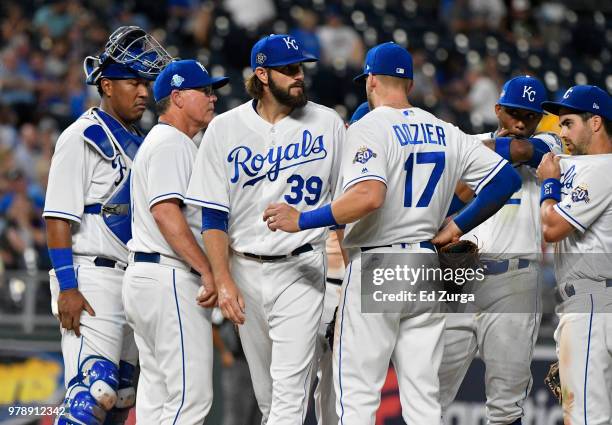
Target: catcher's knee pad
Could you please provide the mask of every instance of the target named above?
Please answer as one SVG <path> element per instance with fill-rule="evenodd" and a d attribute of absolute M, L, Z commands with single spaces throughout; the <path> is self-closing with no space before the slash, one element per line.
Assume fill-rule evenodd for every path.
<path fill-rule="evenodd" d="M 64 410 L 60 416 L 59 415 L 55 422 L 56 425 L 101 425 L 105 419 L 106 411 L 100 406 L 92 395 L 87 387 L 81 384 L 76 384 L 68 388 L 64 402 L 62 406 Z"/>
<path fill-rule="evenodd" d="M 80 375 L 82 384 L 89 388 L 89 392 L 98 403 L 102 407 L 107 411 L 113 408 L 117 400 L 117 390 L 119 386 L 119 375 L 118 370 L 114 363 L 104 358 L 92 356 L 85 359 L 82 363 L 80 369 Z"/>
<path fill-rule="evenodd" d="M 129 415 L 130 408 L 134 406 L 136 394 L 134 383 L 135 366 L 125 361 L 120 361 L 119 370 L 119 384 L 117 392 L 117 399 L 114 408 L 107 412 L 106 418 L 103 425 L 123 425 L 127 419 Z"/>
<path fill-rule="evenodd" d="M 116 408 L 123 409 L 129 408 L 135 405 L 135 401 L 136 393 L 134 383 L 135 366 L 125 361 L 120 361 L 119 368 L 119 382 L 117 394 L 117 399 L 115 405 Z"/>

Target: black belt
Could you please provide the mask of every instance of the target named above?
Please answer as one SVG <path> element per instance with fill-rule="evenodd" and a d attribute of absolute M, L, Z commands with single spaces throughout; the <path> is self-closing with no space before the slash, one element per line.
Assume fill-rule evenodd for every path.
<path fill-rule="evenodd" d="M 99 257 L 95 257 L 94 262 L 95 266 L 99 267 L 116 268 L 118 262 L 114 260 L 107 258 L 97 256 Z M 119 265 L 118 268 L 125 270 L 125 266 L 123 266 Z"/>
<path fill-rule="evenodd" d="M 423 242 L 419 242 L 419 244 L 421 248 L 430 249 L 436 253 L 436 249 L 432 242 L 428 241 L 421 241 Z M 362 247 L 360 248 L 361 252 L 366 252 L 374 249 L 383 248 L 390 248 L 394 246 L 392 245 L 384 245 L 382 246 L 378 246 Z M 414 244 L 412 243 L 399 243 L 397 244 L 393 244 L 395 245 L 404 248 L 409 245 Z"/>
<path fill-rule="evenodd" d="M 161 254 L 157 253 L 134 252 L 133 262 L 139 262 L 154 263 L 159 264 L 161 261 Z M 196 269 L 190 268 L 189 272 L 200 277 L 202 276 Z"/>
<path fill-rule="evenodd" d="M 311 244 L 307 243 L 307 244 L 301 246 L 297 248 L 287 255 L 260 255 L 249 253 L 239 253 L 243 256 L 261 261 L 267 262 L 271 262 L 283 260 L 288 258 L 292 256 L 297 256 L 304 253 L 311 251 L 314 249 Z"/>

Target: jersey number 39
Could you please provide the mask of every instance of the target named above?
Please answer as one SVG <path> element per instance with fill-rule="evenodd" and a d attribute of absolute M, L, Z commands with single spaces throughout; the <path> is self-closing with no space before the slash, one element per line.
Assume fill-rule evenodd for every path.
<path fill-rule="evenodd" d="M 413 172 L 415 165 L 415 157 L 416 159 L 416 164 L 434 164 L 433 170 L 423 192 L 416 205 L 417 208 L 423 207 L 427 207 L 430 203 L 436 187 L 442 175 L 445 165 L 445 152 L 419 152 L 410 154 L 405 163 L 404 168 L 406 171 L 406 178 L 404 194 L 404 207 L 413 207 L 413 201 L 412 197 L 413 193 Z"/>
<path fill-rule="evenodd" d="M 290 184 L 291 193 L 283 197 L 288 204 L 294 205 L 299 203 L 303 200 L 307 205 L 312 206 L 316 204 L 320 199 L 323 183 L 321 179 L 316 176 L 311 176 L 305 181 L 302 176 L 293 174 L 287 180 L 287 184 Z"/>

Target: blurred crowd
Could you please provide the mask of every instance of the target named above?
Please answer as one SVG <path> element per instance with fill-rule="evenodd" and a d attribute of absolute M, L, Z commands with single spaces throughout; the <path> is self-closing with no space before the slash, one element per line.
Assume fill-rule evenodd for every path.
<path fill-rule="evenodd" d="M 23 0 L 19 2 L 2 2 L 0 13 L 0 263 L 3 269 L 45 269 L 49 268 L 41 215 L 50 161 L 58 134 L 85 110 L 100 100 L 94 87 L 84 85 L 83 57 L 99 53 L 111 31 L 122 25 L 139 25 L 154 35 L 175 57 L 196 57 L 215 74 L 229 75 L 233 82 L 221 90 L 217 110 L 221 112 L 241 103 L 247 98 L 241 81 L 249 72 L 249 55 L 252 44 L 265 33 L 291 33 L 322 61 L 308 67 L 306 81 L 311 99 L 336 109 L 345 118 L 365 99 L 363 90 L 351 82 L 361 65 L 368 47 L 390 39 L 408 48 L 413 53 L 415 87 L 410 100 L 471 133 L 495 128 L 494 106 L 503 80 L 516 73 L 529 73 L 543 79 L 553 99 L 569 85 L 591 83 L 612 90 L 610 70 L 612 35 L 612 3 L 583 1 L 481 0 L 173 0 L 155 2 L 140 0 Z M 145 130 L 151 127 L 156 117 L 149 111 L 140 123 Z"/>

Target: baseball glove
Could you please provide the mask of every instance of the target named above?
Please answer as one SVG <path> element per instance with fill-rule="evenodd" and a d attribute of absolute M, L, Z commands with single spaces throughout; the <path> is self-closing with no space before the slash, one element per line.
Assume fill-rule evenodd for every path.
<path fill-rule="evenodd" d="M 330 348 L 333 352 L 334 338 L 334 336 L 336 320 L 338 308 L 337 306 L 334 311 L 332 319 L 327 325 L 325 334 L 325 338 L 326 338 Z"/>
<path fill-rule="evenodd" d="M 460 269 L 466 270 L 469 269 L 475 270 L 482 267 L 479 257 L 479 252 L 478 247 L 475 243 L 468 240 L 458 240 L 460 241 L 450 243 L 440 248 L 438 252 L 439 263 L 445 277 L 456 275 L 447 273 L 449 269 L 454 271 Z M 450 293 L 461 293 L 463 286 L 458 284 L 452 279 L 443 279 L 444 289 Z"/>
<path fill-rule="evenodd" d="M 559 402 L 561 405 L 562 401 L 562 394 L 560 378 L 559 371 L 559 363 L 558 361 L 551 364 L 548 372 L 544 379 L 544 383 Z"/>

